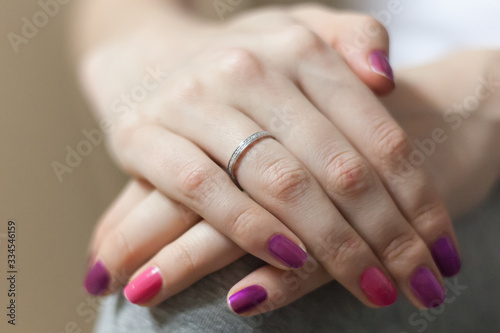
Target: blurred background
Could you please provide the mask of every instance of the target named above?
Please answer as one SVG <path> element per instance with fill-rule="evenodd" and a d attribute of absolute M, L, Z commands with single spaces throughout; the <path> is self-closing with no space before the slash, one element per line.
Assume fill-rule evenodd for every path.
<path fill-rule="evenodd" d="M 52 168 L 53 161 L 66 165 L 67 146 L 76 149 L 79 142 L 85 138 L 81 131 L 99 128 L 91 116 L 88 107 L 79 92 L 65 44 L 73 1 L 60 5 L 44 23 L 44 16 L 36 14 L 42 10 L 37 0 L 13 1 L 0 1 L 0 19 L 2 30 L 0 48 L 0 161 L 0 309 L 0 332 L 47 333 L 90 332 L 93 325 L 96 303 L 83 292 L 82 281 L 84 275 L 87 243 L 96 220 L 123 185 L 126 179 L 111 163 L 102 144 L 92 147 L 91 153 L 69 172 L 64 173 L 61 183 Z M 15 327 L 7 324 L 6 309 L 8 305 L 6 272 L 7 258 L 7 224 L 9 219 L 15 220 L 17 228 L 17 318 Z M 34 16 L 40 26 L 35 29 L 23 28 L 26 18 L 33 23 Z"/>

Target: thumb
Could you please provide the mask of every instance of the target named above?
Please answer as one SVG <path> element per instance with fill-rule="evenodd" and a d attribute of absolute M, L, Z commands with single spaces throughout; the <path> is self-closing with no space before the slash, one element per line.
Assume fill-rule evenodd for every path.
<path fill-rule="evenodd" d="M 389 51 L 389 36 L 382 24 L 372 17 L 351 12 L 335 11 L 323 6 L 313 5 L 295 6 L 291 11 L 292 17 L 317 34 L 328 44 L 340 54 L 355 74 L 375 93 L 379 95 L 385 95 L 391 92 L 395 87 L 393 72 L 388 59 Z"/>

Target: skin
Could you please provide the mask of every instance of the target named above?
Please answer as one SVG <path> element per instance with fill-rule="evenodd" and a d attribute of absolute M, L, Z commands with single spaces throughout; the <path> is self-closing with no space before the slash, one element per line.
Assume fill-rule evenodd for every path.
<path fill-rule="evenodd" d="M 437 184 L 439 192 L 446 200 L 449 211 L 456 217 L 472 209 L 484 198 L 499 179 L 500 153 L 494 148 L 499 142 L 498 131 L 500 115 L 495 107 L 500 103 L 500 95 L 496 93 L 456 131 L 450 130 L 450 124 L 444 121 L 442 116 L 447 110 L 447 106 L 474 90 L 477 77 L 500 67 L 497 63 L 497 52 L 481 51 L 458 54 L 426 67 L 412 68 L 398 72 L 398 88 L 395 93 L 383 101 L 413 139 L 429 137 L 435 128 L 448 129 L 449 140 L 442 144 L 437 152 L 425 159 L 425 166 L 431 173 L 433 182 Z M 165 287 L 158 296 L 144 306 L 152 306 L 188 287 L 202 277 L 228 264 L 243 255 L 244 251 L 205 221 L 200 221 L 181 236 L 163 247 L 162 240 L 158 240 L 157 247 L 162 249 L 132 276 L 131 280 L 152 265 L 164 268 Z M 185 207 L 166 198 L 148 184 L 141 181 L 131 181 L 101 220 L 96 228 L 93 249 L 99 249 L 114 229 L 132 229 L 136 224 L 161 225 L 165 235 L 174 234 L 197 220 L 195 215 L 187 212 Z M 228 296 L 249 285 L 256 284 L 263 286 L 271 297 L 261 306 L 243 315 L 249 316 L 283 307 L 333 279 L 323 268 L 312 263 L 295 273 L 287 273 L 270 266 L 264 266 L 245 277 L 228 292 Z M 452 94 L 448 94 L 448 87 L 440 84 L 455 71 L 456 65 L 465 63 L 474 64 L 465 69 L 459 78 L 465 82 Z M 460 168 L 456 168 L 456 159 L 463 156 L 473 157 L 465 159 Z M 462 197 L 462 193 L 473 193 L 466 202 Z M 463 141 L 473 141 L 471 145 L 463 148 Z M 138 256 L 140 252 L 134 248 L 133 253 Z M 427 96 L 423 99 L 419 97 L 422 93 Z M 483 170 L 478 173 L 470 170 Z M 136 229 L 136 235 L 142 234 Z M 136 243 L 145 243 L 140 239 Z"/>
<path fill-rule="evenodd" d="M 112 27 L 79 23 L 81 67 L 83 85 L 99 116 L 111 118 L 115 130 L 108 135 L 109 148 L 121 167 L 138 180 L 129 185 L 100 223 L 92 247 L 95 258 L 104 262 L 112 277 L 109 293 L 118 290 L 124 283 L 123 276 L 136 275 L 152 265 L 159 266 L 164 282 L 161 292 L 146 305 L 155 305 L 209 273 L 223 267 L 248 251 L 272 265 L 260 269 L 235 286 L 230 294 L 251 281 L 262 281 L 271 290 L 280 288 L 278 279 L 287 267 L 266 252 L 266 241 L 274 234 L 282 234 L 309 251 L 310 261 L 319 260 L 318 269 L 300 290 L 302 294 L 334 278 L 368 306 L 374 306 L 357 284 L 358 276 L 368 267 L 380 267 L 415 306 L 422 307 L 407 283 L 415 267 L 426 266 L 441 281 L 441 277 L 428 249 L 440 235 L 454 236 L 448 213 L 425 167 L 416 167 L 407 179 L 396 178 L 399 158 L 407 158 L 413 150 L 408 135 L 371 91 L 381 94 L 389 92 L 394 86 L 392 82 L 368 69 L 367 53 L 376 49 L 387 50 L 387 36 L 383 31 L 355 56 L 348 57 L 340 46 L 342 41 L 351 40 L 356 26 L 375 23 L 368 18 L 315 7 L 295 7 L 291 10 L 268 9 L 248 14 L 221 25 L 194 20 L 170 1 L 171 11 L 159 12 L 155 0 L 144 5 L 129 1 L 117 7 L 121 17 L 131 15 L 136 18 L 134 27 L 117 24 Z M 108 110 L 111 104 L 144 76 L 144 67 L 157 63 L 167 73 L 161 83 L 134 112 L 125 115 Z M 236 176 L 246 194 L 237 188 L 218 165 L 224 165 L 238 143 L 252 133 L 272 127 L 277 118 L 269 109 L 287 113 L 292 120 L 272 131 L 277 140 L 263 140 L 241 159 Z M 98 17 L 110 9 L 89 0 L 83 9 L 91 17 Z M 302 295 L 286 290 L 289 301 Z M 424 86 L 410 81 L 410 88 Z M 141 13 L 148 17 L 147 23 L 141 21 Z M 123 100 L 131 106 L 130 98 L 124 95 Z"/>

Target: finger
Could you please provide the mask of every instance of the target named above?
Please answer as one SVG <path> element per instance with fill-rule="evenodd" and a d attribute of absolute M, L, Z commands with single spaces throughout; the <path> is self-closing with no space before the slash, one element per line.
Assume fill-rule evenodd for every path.
<path fill-rule="evenodd" d="M 146 261 L 167 244 L 173 241 L 200 219 L 198 215 L 187 210 L 185 206 L 169 199 L 156 189 L 134 207 L 122 220 L 116 227 L 108 232 L 96 254 L 101 270 L 107 272 L 110 281 L 106 287 L 107 292 L 114 292 L 124 286 L 131 274 Z"/>
<path fill-rule="evenodd" d="M 277 137 L 310 171 L 323 187 L 328 197 L 308 197 L 309 192 L 324 192 L 307 177 L 294 175 L 295 181 L 287 183 L 286 191 L 275 192 L 274 197 L 268 193 L 269 186 L 261 185 L 263 189 L 251 191 L 268 172 L 261 167 L 269 165 L 261 161 L 269 154 L 275 158 L 283 156 L 277 149 L 266 148 L 271 144 L 264 142 L 252 148 L 241 160 L 238 179 L 244 188 L 260 203 L 288 225 L 309 246 L 318 242 L 306 237 L 308 233 L 325 237 L 331 233 L 337 235 L 324 241 L 335 249 L 335 244 L 349 244 L 338 261 L 358 251 L 363 253 L 363 243 L 367 243 L 390 273 L 399 287 L 416 306 L 427 307 L 443 301 L 444 293 L 440 274 L 426 245 L 405 219 L 378 177 L 367 162 L 345 138 L 301 93 L 287 78 L 266 74 L 266 82 L 255 82 L 259 88 L 259 100 L 243 96 L 231 96 L 223 94 L 215 98 L 232 102 L 267 130 L 274 130 Z M 352 234 L 333 222 L 342 218 L 328 210 L 331 206 L 330 199 L 359 235 L 357 237 L 344 237 Z M 333 259 L 324 266 L 336 279 L 356 295 L 356 286 L 345 281 Z M 286 128 L 273 129 L 275 114 L 268 110 L 275 110 L 279 114 L 286 114 Z M 414 289 L 415 281 L 424 272 L 428 277 L 426 286 Z M 317 221 L 306 230 L 301 230 L 297 218 Z M 226 125 L 228 120 L 216 119 L 226 133 L 231 133 L 236 124 Z M 215 147 L 223 151 L 224 143 L 218 142 L 207 148 L 216 157 Z M 364 270 L 358 271 L 350 265 L 349 273 L 360 277 Z M 204 138 L 205 146 L 210 143 L 211 138 Z M 277 207 L 284 207 L 283 211 L 271 205 L 277 202 Z M 286 199 L 282 195 L 276 199 L 277 194 L 286 193 Z M 194 138 L 201 145 L 201 138 Z M 190 124 L 196 128 L 196 120 Z M 365 241 L 357 242 L 359 236 Z M 208 109 L 208 113 L 213 114 L 214 110 Z M 353 281 L 352 275 L 346 280 Z M 235 86 L 235 81 L 227 86 Z M 248 87 L 241 90 L 251 91 Z M 432 290 L 430 297 L 427 289 Z M 318 216 L 312 212 L 321 212 Z M 373 262 L 376 267 L 381 264 Z M 365 270 L 372 266 L 364 266 Z M 228 119 L 235 117 L 227 115 Z M 201 132 L 195 130 L 193 134 Z"/>
<path fill-rule="evenodd" d="M 317 34 L 328 44 L 340 53 L 342 57 L 357 76 L 377 94 L 382 95 L 388 94 L 395 88 L 393 72 L 388 59 L 389 51 L 389 36 L 384 26 L 372 17 L 364 15 L 342 11 L 335 11 L 325 6 L 317 5 L 301 5 L 291 7 L 291 14 L 302 24 Z"/>
<path fill-rule="evenodd" d="M 233 286 L 228 293 L 227 301 L 230 309 L 237 314 L 244 316 L 251 316 L 275 310 L 285 306 L 311 292 L 332 280 L 332 278 L 314 258 L 309 258 L 307 263 L 301 268 L 297 270 L 284 272 L 268 265 L 259 268 L 254 271 L 245 277 Z M 369 278 L 365 277 L 360 278 L 362 284 L 370 285 L 371 293 L 375 294 L 380 293 L 375 286 L 371 285 Z"/>
<path fill-rule="evenodd" d="M 132 277 L 124 290 L 124 295 L 130 302 L 144 306 L 154 306 L 188 287 L 203 277 L 226 266 L 246 253 L 228 238 L 215 229 L 205 221 L 201 221 L 187 231 L 177 239 L 166 246 L 139 269 Z"/>
<path fill-rule="evenodd" d="M 151 126 L 127 133 L 126 144 L 122 143 L 119 149 L 121 162 L 145 177 L 157 188 L 169 197 L 184 204 L 198 214 L 248 252 L 277 267 L 287 269 L 299 267 L 304 263 L 307 256 L 304 246 L 296 235 L 275 217 L 239 190 L 224 171 L 219 167 L 203 152 L 191 142 L 157 126 Z M 278 247 L 274 246 L 276 237 L 282 241 Z"/>
<path fill-rule="evenodd" d="M 89 248 L 89 264 L 93 264 L 97 250 L 100 246 L 104 238 L 109 234 L 110 230 L 114 229 L 135 206 L 138 203 L 148 196 L 152 189 L 150 185 L 143 181 L 135 180 L 130 180 L 123 190 L 113 202 L 102 216 L 97 224 L 92 237 Z"/>
<path fill-rule="evenodd" d="M 240 184 L 256 202 L 282 221 L 304 241 L 309 250 L 313 252 L 337 280 L 365 303 L 371 306 L 389 305 L 367 297 L 358 282 L 359 278 L 365 271 L 382 265 L 368 245 L 353 229 L 336 208 L 309 171 L 287 150 L 279 143 L 274 140 L 262 140 L 253 144 L 240 159 L 235 172 Z M 209 102 L 206 106 L 176 100 L 163 106 L 171 111 L 175 106 L 177 111 L 169 114 L 164 126 L 190 140 L 204 150 L 220 164 L 226 164 L 238 144 L 251 134 L 263 130 L 241 112 L 228 106 L 213 105 Z M 277 98 L 264 91 L 277 92 L 266 82 L 275 80 L 268 72 L 265 82 L 260 80 L 254 75 L 252 82 L 242 86 L 241 80 L 228 81 L 221 75 L 218 79 L 226 86 L 230 86 L 242 91 L 251 91 L 251 87 L 262 89 L 262 103 L 275 106 Z M 291 82 L 276 82 L 285 97 L 295 105 L 296 96 L 301 94 Z M 252 66 L 239 64 L 234 60 L 224 59 L 239 68 Z M 172 86 L 167 89 L 177 97 L 176 87 Z M 208 124 L 217 124 L 217 130 L 210 131 Z M 306 134 L 314 135 L 315 128 L 311 128 Z M 412 230 L 406 223 L 401 223 L 402 227 Z M 261 105 L 247 105 L 251 110 Z M 304 149 L 309 149 L 298 142 L 296 144 Z M 233 96 L 238 99 L 249 99 L 242 96 Z M 232 54 L 233 57 L 241 57 L 241 54 Z M 303 103 L 298 105 L 298 109 L 302 109 Z M 404 220 L 399 214 L 400 220 Z"/>
<path fill-rule="evenodd" d="M 305 61 L 302 69 L 296 71 L 300 86 L 317 107 L 324 113 L 365 157 L 377 172 L 386 187 L 406 218 L 430 248 L 436 263 L 443 275 L 450 276 L 457 274 L 460 269 L 460 262 L 456 239 L 450 218 L 434 187 L 422 166 L 425 155 L 421 150 L 430 151 L 435 145 L 433 139 L 437 133 L 430 133 L 430 138 L 414 142 L 422 148 L 416 151 L 404 132 L 378 100 L 366 89 L 352 73 L 344 71 L 333 53 L 327 54 L 316 53 L 317 58 L 312 57 Z M 353 83 L 349 85 L 339 85 L 335 79 L 321 74 L 319 73 L 338 73 Z"/>

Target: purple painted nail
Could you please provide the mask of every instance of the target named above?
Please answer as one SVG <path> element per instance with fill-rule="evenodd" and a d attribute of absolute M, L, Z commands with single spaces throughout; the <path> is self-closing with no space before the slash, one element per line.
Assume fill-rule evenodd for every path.
<path fill-rule="evenodd" d="M 248 311 L 254 308 L 265 301 L 267 298 L 267 293 L 265 289 L 261 286 L 257 285 L 252 285 L 239 291 L 229 297 L 229 304 L 231 308 L 235 313 L 240 314 Z"/>
<path fill-rule="evenodd" d="M 275 235 L 269 240 L 268 245 L 268 251 L 276 258 L 282 262 L 286 265 L 293 268 L 298 268 L 303 266 L 307 259 L 307 253 L 292 241 L 286 237 L 282 235 Z"/>
<path fill-rule="evenodd" d="M 436 307 L 443 303 L 446 297 L 446 293 L 444 288 L 439 281 L 429 269 L 424 267 L 419 267 L 414 273 L 411 279 L 411 286 L 415 295 L 416 295 L 425 307 L 430 308 Z"/>
<path fill-rule="evenodd" d="M 461 265 L 460 258 L 457 250 L 454 245 L 452 241 L 449 237 L 445 236 L 438 239 L 434 244 L 431 251 L 435 262 L 443 276 L 448 277 L 454 276 L 460 271 Z"/>
<path fill-rule="evenodd" d="M 387 56 L 385 52 L 380 50 L 375 50 L 370 53 L 369 59 L 371 67 L 374 72 L 387 78 L 394 82 L 394 77 L 392 69 Z"/>
<path fill-rule="evenodd" d="M 97 261 L 93 267 L 89 271 L 85 279 L 84 285 L 87 292 L 93 295 L 99 295 L 103 294 L 106 290 L 108 286 L 110 280 L 110 276 L 105 266 L 101 261 Z"/>

